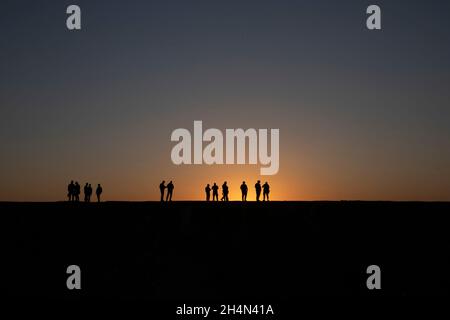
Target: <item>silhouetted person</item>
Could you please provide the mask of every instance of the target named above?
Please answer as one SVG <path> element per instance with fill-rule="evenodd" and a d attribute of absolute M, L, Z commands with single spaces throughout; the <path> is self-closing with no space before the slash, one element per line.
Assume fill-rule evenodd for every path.
<path fill-rule="evenodd" d="M 205 188 L 206 197 L 206 201 L 210 201 L 210 195 L 211 189 L 209 184 L 207 184 L 207 186 Z"/>
<path fill-rule="evenodd" d="M 219 187 L 218 187 L 215 182 L 212 187 L 213 195 L 213 201 L 218 201 L 218 191 Z"/>
<path fill-rule="evenodd" d="M 242 201 L 246 201 L 247 198 L 248 188 L 245 182 L 246 181 L 243 181 L 241 186 L 240 187 L 242 195 Z"/>
<path fill-rule="evenodd" d="M 265 201 L 267 196 L 267 201 L 269 201 L 270 186 L 269 185 L 266 181 L 262 187 L 263 189 L 263 201 Z"/>
<path fill-rule="evenodd" d="M 166 186 L 165 185 L 165 181 L 163 180 L 159 186 L 161 195 L 161 200 L 159 201 L 163 202 L 164 200 L 164 194 Z"/>
<path fill-rule="evenodd" d="M 87 201 L 90 202 L 91 200 L 91 196 L 93 191 L 92 188 L 91 184 L 89 184 L 88 187 L 87 192 L 88 190 L 87 197 Z"/>
<path fill-rule="evenodd" d="M 68 195 L 68 200 L 69 202 L 74 200 L 74 196 L 75 186 L 73 180 L 72 180 L 68 186 L 67 189 L 68 193 L 67 197 Z"/>
<path fill-rule="evenodd" d="M 259 179 L 255 185 L 256 195 L 256 201 L 260 201 L 261 190 L 262 190 L 260 181 Z"/>
<path fill-rule="evenodd" d="M 100 202 L 101 200 L 101 195 L 103 190 L 100 184 L 98 184 L 96 191 L 97 201 Z"/>
<path fill-rule="evenodd" d="M 81 188 L 79 184 L 77 183 L 79 182 L 75 182 L 74 189 L 74 193 L 75 201 L 79 202 L 79 196 L 81 192 Z"/>
<path fill-rule="evenodd" d="M 89 192 L 89 187 L 88 183 L 86 183 L 83 189 L 84 193 L 84 200 L 85 202 L 89 202 L 88 196 Z"/>
<path fill-rule="evenodd" d="M 228 195 L 229 191 L 226 180 L 222 186 L 222 196 L 221 201 L 229 201 Z"/>
<path fill-rule="evenodd" d="M 174 186 L 171 180 L 167 186 L 167 188 L 168 192 L 166 197 L 166 201 L 172 201 L 172 198 Z"/>

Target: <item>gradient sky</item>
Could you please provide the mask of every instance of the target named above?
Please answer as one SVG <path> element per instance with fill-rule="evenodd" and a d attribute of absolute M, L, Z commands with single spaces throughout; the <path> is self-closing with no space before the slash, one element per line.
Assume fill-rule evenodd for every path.
<path fill-rule="evenodd" d="M 257 179 L 270 182 L 273 200 L 351 199 L 372 200 L 450 200 L 450 1 L 279 1 L 118 1 L 2 0 L 0 15 L 0 142 L 1 146 L 0 201 L 42 201 L 65 200 L 67 183 L 72 179 L 93 184 L 103 183 L 105 200 L 158 200 L 158 185 L 162 179 L 175 181 L 174 199 L 202 199 L 205 183 L 229 181 L 232 199 L 238 199 L 238 187 L 243 179 L 252 186 Z M 177 128 L 192 128 L 194 120 L 203 120 L 203 128 L 280 128 L 280 172 L 275 176 L 259 177 L 259 165 L 202 166 L 174 166 L 170 160 L 171 132 Z M 383 31 L 368 31 L 365 26 L 367 5 L 376 3 L 382 8 Z M 73 32 L 66 30 L 66 6 L 79 4 L 82 11 L 82 30 Z"/>

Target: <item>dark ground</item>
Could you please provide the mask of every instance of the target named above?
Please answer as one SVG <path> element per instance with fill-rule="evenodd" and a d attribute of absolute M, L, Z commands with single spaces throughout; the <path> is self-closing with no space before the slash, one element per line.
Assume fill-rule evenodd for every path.
<path fill-rule="evenodd" d="M 2 263 L 2 293 L 11 296 L 41 296 L 59 298 L 101 297 L 146 298 L 156 300 L 218 302 L 234 300 L 249 303 L 256 301 L 293 301 L 304 295 L 449 295 L 450 245 L 447 218 L 450 213 L 450 203 L 362 202 L 332 202 L 210 203 L 201 202 L 143 203 L 110 202 L 101 204 L 67 203 L 1 203 Z M 66 287 L 66 267 L 72 264 L 80 265 L 82 273 L 82 291 L 69 291 Z M 372 264 L 380 265 L 382 274 L 380 291 L 369 291 L 366 286 L 366 267 Z"/>

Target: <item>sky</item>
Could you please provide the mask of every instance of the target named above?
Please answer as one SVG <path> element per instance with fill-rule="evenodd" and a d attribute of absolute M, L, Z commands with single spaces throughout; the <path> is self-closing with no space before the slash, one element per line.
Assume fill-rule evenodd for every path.
<path fill-rule="evenodd" d="M 0 201 L 65 201 L 69 180 L 103 185 L 105 200 L 158 200 L 160 180 L 175 181 L 174 200 L 198 200 L 204 198 L 204 186 L 208 183 L 228 181 L 232 201 L 239 198 L 239 186 L 244 179 L 250 185 L 249 200 L 254 198 L 253 186 L 257 179 L 270 182 L 272 200 L 450 200 L 450 1 L 324 1 L 233 1 L 118 1 L 3 0 L 0 13 L 0 143 L 1 147 Z M 260 165 L 174 165 L 171 160 L 171 132 L 179 127 L 193 130 L 193 120 L 202 120 L 204 129 L 275 128 L 280 129 L 280 170 L 275 176 L 259 176 Z M 70 32 L 66 27 L 66 7 L 71 4 L 80 5 L 82 14 L 82 30 Z M 366 28 L 366 8 L 372 4 L 380 5 L 382 12 L 382 30 L 370 31 Z"/>

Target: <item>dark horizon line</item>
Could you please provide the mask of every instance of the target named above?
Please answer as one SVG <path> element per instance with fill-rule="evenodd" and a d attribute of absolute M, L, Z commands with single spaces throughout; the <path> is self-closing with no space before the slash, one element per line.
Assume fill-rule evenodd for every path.
<path fill-rule="evenodd" d="M 170 205 L 170 203 L 246 203 L 259 203 L 263 204 L 270 203 L 325 203 L 348 202 L 377 203 L 450 203 L 450 200 L 348 200 L 342 199 L 340 200 L 283 200 L 257 201 L 253 200 L 243 201 L 239 200 L 221 201 L 190 200 L 175 200 L 171 201 L 147 200 L 138 201 L 134 200 L 116 200 L 97 202 L 83 202 L 85 201 L 74 202 L 61 200 L 57 201 L 0 201 L 0 204 L 61 204 L 66 203 L 72 205 L 92 205 L 92 206 L 104 204 L 123 204 L 130 203 L 134 204 L 157 203 L 164 205 Z"/>

